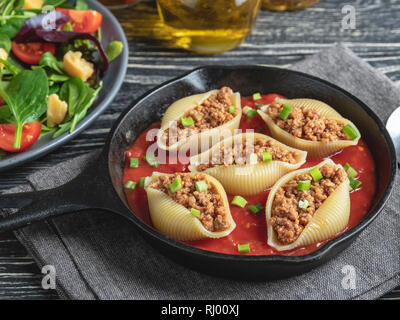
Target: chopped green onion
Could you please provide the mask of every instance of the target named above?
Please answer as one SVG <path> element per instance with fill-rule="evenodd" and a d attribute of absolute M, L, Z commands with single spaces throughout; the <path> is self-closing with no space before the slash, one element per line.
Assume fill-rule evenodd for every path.
<path fill-rule="evenodd" d="M 251 165 L 254 165 L 258 163 L 258 158 L 257 154 L 253 153 L 251 155 L 250 153 L 249 161 Z"/>
<path fill-rule="evenodd" d="M 309 172 L 313 178 L 313 180 L 317 182 L 318 181 L 322 179 L 323 177 L 323 176 L 318 167 L 314 167 L 314 168 L 309 171 Z"/>
<path fill-rule="evenodd" d="M 289 116 L 292 110 L 292 107 L 289 105 L 285 104 L 282 109 L 282 110 L 279 115 L 279 116 L 282 120 L 286 120 Z"/>
<path fill-rule="evenodd" d="M 361 181 L 355 179 L 350 177 L 349 179 L 350 181 L 350 187 L 354 190 L 358 188 L 362 183 Z"/>
<path fill-rule="evenodd" d="M 140 180 L 139 185 L 140 187 L 144 187 L 146 180 L 147 177 L 141 177 Z"/>
<path fill-rule="evenodd" d="M 186 118 L 181 117 L 180 119 L 181 123 L 184 127 L 189 127 L 193 125 L 194 125 L 194 122 L 193 118 L 190 117 Z"/>
<path fill-rule="evenodd" d="M 308 200 L 303 200 L 305 201 L 300 200 L 298 204 L 299 208 L 303 209 L 307 209 L 309 205 L 309 204 Z"/>
<path fill-rule="evenodd" d="M 129 182 L 128 180 L 124 186 L 127 190 L 128 189 L 134 190 L 136 188 L 137 184 L 137 182 L 131 181 L 129 179 Z"/>
<path fill-rule="evenodd" d="M 228 112 L 228 113 L 233 114 L 235 111 L 235 105 L 234 107 L 233 105 L 229 107 Z"/>
<path fill-rule="evenodd" d="M 253 96 L 253 100 L 260 100 L 262 98 L 260 93 L 254 93 Z"/>
<path fill-rule="evenodd" d="M 246 253 L 250 252 L 250 247 L 249 243 L 245 244 L 238 244 L 238 252 L 242 253 Z"/>
<path fill-rule="evenodd" d="M 207 192 L 208 189 L 206 181 L 202 181 L 204 180 L 200 181 L 196 181 L 195 183 L 195 187 L 198 192 Z"/>
<path fill-rule="evenodd" d="M 298 183 L 297 190 L 304 191 L 309 190 L 311 185 L 311 181 L 310 180 L 306 180 L 304 181 L 298 181 Z"/>
<path fill-rule="evenodd" d="M 260 108 L 260 107 L 265 106 L 263 104 L 255 103 L 256 106 Z"/>
<path fill-rule="evenodd" d="M 262 153 L 263 157 L 263 162 L 268 162 L 272 161 L 272 156 L 270 152 L 264 152 Z"/>
<path fill-rule="evenodd" d="M 234 196 L 234 197 L 231 203 L 232 204 L 237 206 L 243 208 L 246 206 L 247 202 L 243 197 L 239 196 Z"/>
<path fill-rule="evenodd" d="M 355 178 L 358 174 L 358 172 L 347 163 L 346 164 L 344 167 L 345 171 L 346 171 L 349 178 Z"/>
<path fill-rule="evenodd" d="M 191 208 L 190 211 L 191 215 L 195 216 L 196 217 L 200 217 L 200 210 L 194 209 L 196 208 Z"/>
<path fill-rule="evenodd" d="M 143 160 L 147 162 L 150 166 L 155 167 L 156 167 L 160 164 L 159 163 L 156 159 L 154 155 L 150 154 L 147 156 L 143 156 Z"/>
<path fill-rule="evenodd" d="M 251 108 L 252 107 L 246 106 L 242 109 L 243 113 L 247 114 L 249 111 L 254 110 Z"/>
<path fill-rule="evenodd" d="M 258 214 L 264 207 L 262 205 L 258 204 L 254 205 L 249 205 L 248 208 L 254 215 Z"/>
<path fill-rule="evenodd" d="M 344 131 L 351 140 L 353 140 L 359 137 L 358 136 L 358 135 L 354 128 L 349 124 L 345 125 L 347 126 L 344 126 L 342 130 Z"/>
<path fill-rule="evenodd" d="M 255 109 L 251 109 L 251 110 L 247 112 L 247 114 L 246 118 L 249 119 L 250 119 L 257 114 L 257 110 Z"/>
<path fill-rule="evenodd" d="M 182 186 L 181 179 L 178 177 L 174 179 L 174 181 L 170 184 L 169 188 L 172 193 L 174 193 L 180 190 L 181 188 L 182 190 Z"/>
<path fill-rule="evenodd" d="M 138 158 L 130 158 L 130 168 L 137 168 L 139 167 L 139 163 Z"/>

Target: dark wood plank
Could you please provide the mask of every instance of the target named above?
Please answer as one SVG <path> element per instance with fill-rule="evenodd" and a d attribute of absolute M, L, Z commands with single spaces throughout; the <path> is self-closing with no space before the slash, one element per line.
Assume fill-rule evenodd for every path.
<path fill-rule="evenodd" d="M 341 30 L 341 23 L 343 2 L 338 0 L 323 1 L 319 4 L 305 11 L 282 13 L 264 11 L 260 12 L 252 33 L 244 44 L 232 51 L 219 55 L 204 56 L 187 53 L 181 50 L 169 49 L 143 42 L 139 36 L 146 32 L 149 21 L 157 22 L 154 6 L 148 3 L 140 4 L 132 9 L 115 12 L 129 36 L 130 52 L 129 68 L 122 88 L 118 96 L 105 112 L 92 126 L 75 139 L 51 154 L 33 162 L 0 175 L 0 192 L 24 182 L 26 176 L 39 169 L 45 168 L 70 158 L 101 148 L 107 136 L 109 129 L 120 113 L 132 100 L 151 88 L 196 66 L 208 64 L 252 64 L 273 65 L 286 67 L 339 41 L 344 42 L 357 54 L 396 83 L 400 85 L 400 26 L 397 21 L 400 14 L 400 1 L 384 0 L 380 1 L 360 0 L 354 3 L 356 10 L 356 30 Z M 0 299 L 57 299 L 55 291 L 48 291 L 41 288 L 42 275 L 35 263 L 16 239 L 12 233 L 0 234 Z M 400 299 L 400 287 L 382 297 L 387 300 Z M 133 19 L 141 23 L 142 28 L 132 28 Z"/>

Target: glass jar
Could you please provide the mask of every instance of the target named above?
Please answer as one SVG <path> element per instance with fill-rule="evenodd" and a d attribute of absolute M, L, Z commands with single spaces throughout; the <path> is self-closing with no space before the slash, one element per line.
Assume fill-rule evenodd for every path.
<path fill-rule="evenodd" d="M 318 0 L 262 0 L 262 9 L 265 9 L 275 11 L 289 11 L 300 10 L 308 7 L 320 1 Z"/>
<path fill-rule="evenodd" d="M 257 15 L 260 5 L 260 0 L 157 0 L 158 13 L 171 36 L 177 39 L 178 46 L 198 53 L 205 54 L 218 53 L 233 49 L 237 46 L 249 35 Z"/>

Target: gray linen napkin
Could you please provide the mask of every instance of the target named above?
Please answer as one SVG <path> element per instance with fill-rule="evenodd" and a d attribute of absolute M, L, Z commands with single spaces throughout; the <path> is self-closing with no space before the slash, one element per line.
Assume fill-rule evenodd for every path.
<path fill-rule="evenodd" d="M 394 192 L 384 211 L 358 238 L 350 247 L 330 262 L 306 274 L 291 279 L 269 282 L 253 283 L 214 278 L 185 268 L 164 257 L 153 249 L 137 235 L 134 227 L 118 216 L 103 212 L 91 212 L 77 213 L 33 225 L 16 232 L 17 237 L 41 266 L 48 264 L 55 266 L 57 273 L 57 290 L 64 298 L 87 299 L 369 299 L 376 298 L 400 284 L 400 223 L 399 218 L 400 200 L 399 173 Z M 339 45 L 314 55 L 295 65 L 293 69 L 309 73 L 328 80 L 342 87 L 369 104 L 385 122 L 392 109 L 400 104 L 400 93 L 390 80 L 376 71 L 346 48 Z M 27 178 L 31 184 L 17 188 L 17 191 L 47 189 L 63 183 L 78 173 L 93 154 L 79 157 L 46 170 L 40 171 Z M 354 289 L 346 287 L 345 271 L 344 266 L 353 266 L 356 274 Z"/>

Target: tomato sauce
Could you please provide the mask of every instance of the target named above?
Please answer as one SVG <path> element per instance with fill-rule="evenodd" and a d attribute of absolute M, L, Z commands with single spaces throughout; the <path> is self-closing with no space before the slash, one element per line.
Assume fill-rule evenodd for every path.
<path fill-rule="evenodd" d="M 286 251 L 280 252 L 267 244 L 267 232 L 264 209 L 255 215 L 248 209 L 248 205 L 261 204 L 264 208 L 270 190 L 266 190 L 258 194 L 251 196 L 246 196 L 247 204 L 244 209 L 233 205 L 230 206 L 232 216 L 237 226 L 228 236 L 222 238 L 185 242 L 190 245 L 205 250 L 229 254 L 252 255 L 277 255 L 296 256 L 311 253 L 331 239 Z M 160 127 L 160 123 L 155 123 L 139 136 L 133 145 L 127 152 L 127 158 L 139 158 L 139 168 L 130 168 L 127 160 L 124 176 L 124 185 L 128 180 L 138 182 L 138 186 L 133 190 L 125 189 L 129 204 L 133 212 L 144 222 L 152 225 L 148 206 L 146 193 L 143 187 L 139 187 L 139 181 L 141 177 L 151 176 L 153 171 L 168 173 L 181 172 L 189 172 L 188 168 L 187 159 L 177 158 L 176 156 L 167 154 L 167 164 L 161 164 L 156 167 L 152 167 L 142 158 L 146 153 L 148 148 L 155 143 L 155 139 L 149 138 L 148 133 Z M 346 148 L 330 157 L 335 163 L 344 165 L 348 162 L 359 174 L 358 179 L 363 182 L 361 186 L 350 193 L 351 205 L 350 218 L 347 227 L 341 233 L 351 228 L 360 222 L 368 211 L 376 191 L 375 171 L 373 158 L 365 142 L 360 138 L 358 145 Z M 244 114 L 239 127 L 243 130 L 252 129 L 256 132 L 269 135 L 268 128 L 262 119 L 257 115 L 248 120 Z M 257 108 L 257 104 L 269 104 L 276 98 L 283 97 L 276 94 L 263 95 L 261 100 L 253 101 L 253 97 L 245 97 L 241 99 L 242 108 L 246 106 Z M 237 244 L 250 243 L 250 253 L 238 253 Z M 312 167 L 324 159 L 314 159 L 306 161 L 302 168 Z M 228 195 L 230 203 L 234 195 Z M 169 164 L 172 162 L 177 164 Z"/>

